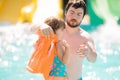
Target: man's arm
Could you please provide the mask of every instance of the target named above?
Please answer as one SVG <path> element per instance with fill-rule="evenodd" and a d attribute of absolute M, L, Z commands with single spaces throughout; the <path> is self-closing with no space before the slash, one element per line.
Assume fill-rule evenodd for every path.
<path fill-rule="evenodd" d="M 82 44 L 80 46 L 78 50 L 77 51 L 77 55 L 78 53 L 80 57 L 85 57 L 91 62 L 95 62 L 97 57 L 97 55 L 94 45 L 94 41 L 93 40 L 88 33 L 86 34 L 84 34 L 84 36 L 86 39 L 86 41 Z"/>
<path fill-rule="evenodd" d="M 54 33 L 50 26 L 44 23 L 40 24 L 32 24 L 25 29 L 25 31 L 29 32 L 30 33 L 36 33 L 38 29 L 39 30 L 43 33 L 44 37 L 45 35 L 48 39 L 50 36 L 50 31 L 53 35 Z"/>
<path fill-rule="evenodd" d="M 95 49 L 93 40 L 91 39 L 89 39 L 91 40 L 86 43 L 87 47 L 86 54 L 87 59 L 91 62 L 95 62 L 97 57 L 97 54 Z"/>

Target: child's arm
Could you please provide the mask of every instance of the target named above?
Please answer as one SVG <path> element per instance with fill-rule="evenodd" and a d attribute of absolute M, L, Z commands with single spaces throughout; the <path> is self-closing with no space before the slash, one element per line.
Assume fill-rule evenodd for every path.
<path fill-rule="evenodd" d="M 64 48 L 63 61 L 63 63 L 67 64 L 69 62 L 70 56 L 70 46 L 67 42 L 67 41 L 64 40 L 62 41 Z"/>
<path fill-rule="evenodd" d="M 69 62 L 70 54 L 70 45 L 64 40 L 60 41 L 59 40 L 57 48 L 58 54 L 57 54 L 60 60 L 65 64 L 67 64 Z"/>

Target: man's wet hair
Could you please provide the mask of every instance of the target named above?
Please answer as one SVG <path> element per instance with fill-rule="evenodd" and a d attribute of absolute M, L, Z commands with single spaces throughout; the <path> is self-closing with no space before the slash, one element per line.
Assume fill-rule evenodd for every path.
<path fill-rule="evenodd" d="M 65 10 L 66 14 L 68 10 L 71 6 L 75 8 L 75 9 L 79 8 L 82 8 L 84 11 L 84 16 L 86 13 L 86 3 L 82 0 L 69 0 L 69 1 L 66 6 Z"/>

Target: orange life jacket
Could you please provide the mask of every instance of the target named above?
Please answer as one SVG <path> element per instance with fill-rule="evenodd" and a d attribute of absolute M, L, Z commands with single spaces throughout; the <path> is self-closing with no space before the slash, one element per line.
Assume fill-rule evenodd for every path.
<path fill-rule="evenodd" d="M 54 37 L 51 33 L 50 36 L 50 38 L 49 39 L 42 35 L 41 31 L 39 31 L 41 30 L 37 31 L 37 33 L 39 36 L 39 38 L 36 43 L 34 52 L 33 53 L 26 68 L 28 68 L 26 69 L 32 73 L 42 73 L 45 79 L 49 76 L 49 73 L 52 67 L 52 65 L 54 58 L 56 50 L 55 44 L 58 40 L 56 36 L 54 34 Z"/>

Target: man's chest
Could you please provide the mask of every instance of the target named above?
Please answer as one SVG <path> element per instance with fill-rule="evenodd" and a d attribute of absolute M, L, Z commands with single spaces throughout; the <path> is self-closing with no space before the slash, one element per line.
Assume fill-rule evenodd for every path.
<path fill-rule="evenodd" d="M 71 35 L 73 36 L 67 35 L 65 34 L 63 37 L 63 39 L 67 41 L 71 47 L 71 52 L 74 53 L 79 49 L 80 45 L 84 44 L 87 40 L 85 40 L 87 39 L 79 35 Z"/>

